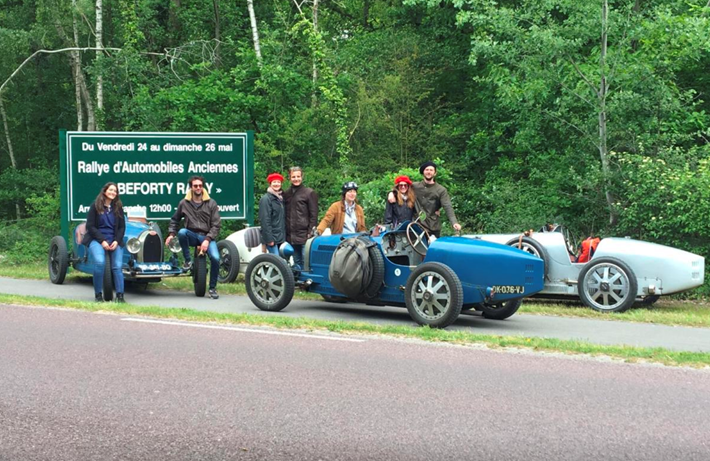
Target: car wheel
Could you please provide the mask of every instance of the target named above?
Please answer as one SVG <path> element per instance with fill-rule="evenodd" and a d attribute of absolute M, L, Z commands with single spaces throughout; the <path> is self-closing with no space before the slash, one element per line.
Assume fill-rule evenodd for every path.
<path fill-rule="evenodd" d="M 516 299 L 514 300 L 510 300 L 503 302 L 491 304 L 480 304 L 480 309 L 482 312 L 483 317 L 495 320 L 503 320 L 510 317 L 516 313 L 522 304 L 522 299 Z"/>
<path fill-rule="evenodd" d="M 263 254 L 254 258 L 248 266 L 245 274 L 247 294 L 254 305 L 263 311 L 280 311 L 286 307 L 292 299 L 295 289 L 295 282 L 292 270 L 281 257 L 270 254 Z"/>
<path fill-rule="evenodd" d="M 527 252 L 542 259 L 544 263 L 544 276 L 547 280 L 549 261 L 549 257 L 547 252 L 541 244 L 535 240 L 529 237 L 523 237 L 521 240 L 519 237 L 510 240 L 505 244 Z"/>
<path fill-rule="evenodd" d="M 406 305 L 412 319 L 421 325 L 427 325 L 433 328 L 444 328 L 453 323 L 458 317 L 462 309 L 463 295 L 462 285 L 457 275 L 446 265 L 435 262 L 421 264 L 411 273 L 408 279 L 405 290 L 405 299 Z"/>
<path fill-rule="evenodd" d="M 192 269 L 193 273 L 194 294 L 198 297 L 204 297 L 206 292 L 207 282 L 207 257 L 204 255 L 195 255 Z"/>
<path fill-rule="evenodd" d="M 622 261 L 616 258 L 606 257 L 593 260 L 584 266 L 579 275 L 578 292 L 583 303 L 592 309 L 602 312 L 623 312 L 632 306 L 635 300 L 637 291 L 637 280 L 632 270 Z"/>
<path fill-rule="evenodd" d="M 108 302 L 113 300 L 114 296 L 114 284 L 112 270 L 111 265 L 111 256 L 107 250 L 105 256 L 105 261 L 103 274 L 102 287 L 102 292 L 104 301 Z"/>
<path fill-rule="evenodd" d="M 240 263 L 239 253 L 237 247 L 232 241 L 226 240 L 222 240 L 217 243 L 217 246 L 220 257 L 219 273 L 218 278 L 219 283 L 233 283 L 236 279 L 239 273 Z"/>
<path fill-rule="evenodd" d="M 56 236 L 51 239 L 48 255 L 48 269 L 50 280 L 53 284 L 62 284 L 66 277 L 68 266 L 68 253 L 66 241 L 62 236 Z"/>

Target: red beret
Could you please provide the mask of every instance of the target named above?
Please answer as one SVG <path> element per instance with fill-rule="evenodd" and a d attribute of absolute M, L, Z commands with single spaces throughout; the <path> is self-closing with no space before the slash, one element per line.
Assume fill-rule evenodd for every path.
<path fill-rule="evenodd" d="M 403 182 L 409 184 L 407 185 L 412 185 L 412 182 L 409 177 L 404 175 L 397 176 L 394 182 L 395 186 Z"/>
<path fill-rule="evenodd" d="M 284 178 L 281 174 L 277 173 L 272 173 L 267 176 L 267 183 L 271 184 L 270 183 L 275 180 L 280 180 L 278 181 L 284 182 Z"/>

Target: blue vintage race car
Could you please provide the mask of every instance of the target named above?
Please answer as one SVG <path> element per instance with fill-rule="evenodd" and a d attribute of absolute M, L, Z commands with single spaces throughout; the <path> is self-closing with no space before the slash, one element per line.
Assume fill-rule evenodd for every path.
<path fill-rule="evenodd" d="M 416 222 L 407 222 L 378 236 L 372 234 L 319 236 L 311 239 L 306 244 L 304 268 L 293 268 L 287 264 L 289 254 L 284 254 L 286 259 L 270 254 L 261 254 L 251 259 L 245 274 L 247 292 L 252 302 L 261 310 L 280 311 L 290 303 L 296 286 L 331 300 L 352 300 L 374 304 L 406 307 L 413 320 L 422 325 L 438 328 L 443 328 L 455 322 L 462 310 L 479 309 L 486 318 L 505 319 L 514 314 L 521 305 L 522 298 L 536 293 L 543 288 L 544 264 L 539 258 L 517 249 L 494 243 L 458 237 L 443 237 L 430 242 L 430 238 Z M 334 287 L 331 278 L 335 251 L 353 238 L 362 239 L 367 247 L 369 277 L 357 294 L 345 294 Z M 258 228 L 252 228 L 251 241 L 257 242 Z"/>
<path fill-rule="evenodd" d="M 143 218 L 129 218 L 126 222 L 126 229 L 124 238 L 125 250 L 123 254 L 123 273 L 126 281 L 146 284 L 160 281 L 165 277 L 172 277 L 186 274 L 179 265 L 177 257 L 181 250 L 177 239 L 173 239 L 169 248 L 172 254 L 167 261 L 164 256 L 164 240 L 160 229 L 156 223 L 149 223 Z M 51 241 L 48 256 L 48 269 L 51 282 L 57 284 L 63 284 L 69 265 L 82 273 L 93 274 L 94 263 L 86 246 L 81 243 L 86 232 L 86 223 L 81 223 L 75 227 L 72 234 L 73 238 L 72 252 L 70 257 L 67 242 L 63 236 L 54 236 Z M 208 265 L 205 257 L 195 254 L 193 267 L 190 273 L 193 279 L 196 296 L 204 296 L 206 291 Z M 228 273 L 237 269 L 232 269 L 231 258 L 238 258 L 236 247 L 232 242 L 217 242 L 222 260 L 219 279 L 237 276 Z M 113 299 L 113 278 L 109 263 L 105 265 L 102 294 L 107 302 Z"/>

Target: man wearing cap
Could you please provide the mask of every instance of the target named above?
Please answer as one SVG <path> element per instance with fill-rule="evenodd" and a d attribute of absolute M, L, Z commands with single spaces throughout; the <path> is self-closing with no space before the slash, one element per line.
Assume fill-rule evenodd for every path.
<path fill-rule="evenodd" d="M 291 187 L 283 193 L 285 207 L 286 229 L 286 240 L 294 247 L 294 262 L 298 267 L 303 268 L 304 264 L 304 246 L 312 231 L 318 225 L 318 197 L 314 190 L 303 185 L 303 173 L 301 167 L 292 167 L 289 171 L 289 178 L 291 183 Z"/>
<path fill-rule="evenodd" d="M 221 226 L 221 220 L 217 203 L 212 199 L 204 188 L 205 182 L 204 177 L 195 175 L 189 178 L 188 182 L 190 187 L 184 199 L 180 201 L 176 211 L 170 221 L 166 246 L 177 236 L 179 242 L 182 249 L 185 262 L 182 270 L 190 270 L 192 266 L 190 247 L 200 246 L 201 253 L 207 253 L 211 261 L 209 287 L 209 296 L 214 299 L 219 298 L 216 288 L 218 278 L 220 258 L 216 242 Z M 185 220 L 185 227 L 177 231 L 183 216 Z"/>
<path fill-rule="evenodd" d="M 259 217 L 261 228 L 261 236 L 263 248 L 266 252 L 279 255 L 278 247 L 284 242 L 286 237 L 285 214 L 281 187 L 284 179 L 282 175 L 278 173 L 272 173 L 267 176 L 267 182 L 268 184 L 267 193 L 262 196 L 259 203 Z"/>
<path fill-rule="evenodd" d="M 342 188 L 342 199 L 333 203 L 329 208 L 318 226 L 317 231 L 319 235 L 323 233 L 326 228 L 330 228 L 333 234 L 342 234 L 362 232 L 366 231 L 364 212 L 361 206 L 356 202 L 358 186 L 355 182 L 349 181 L 344 184 Z"/>
<path fill-rule="evenodd" d="M 441 226 L 440 217 L 437 212 L 443 207 L 452 226 L 458 233 L 462 229 L 457 220 L 452 206 L 450 197 L 446 188 L 435 182 L 437 166 L 434 162 L 428 161 L 422 164 L 419 170 L 423 177 L 423 181 L 415 182 L 412 186 L 416 195 L 417 206 L 426 213 L 426 219 L 421 223 L 426 230 L 438 238 L 441 232 Z M 393 204 L 396 200 L 394 194 L 390 193 L 387 200 Z"/>

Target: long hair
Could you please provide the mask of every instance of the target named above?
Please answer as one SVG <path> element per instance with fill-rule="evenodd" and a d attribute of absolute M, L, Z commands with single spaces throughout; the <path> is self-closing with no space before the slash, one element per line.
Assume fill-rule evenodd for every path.
<path fill-rule="evenodd" d="M 100 192 L 96 198 L 94 204 L 95 208 L 99 214 L 103 214 L 105 212 L 104 199 L 105 198 L 104 194 L 109 187 L 112 186 L 116 187 L 117 193 L 116 197 L 111 201 L 112 210 L 115 216 L 123 216 L 123 207 L 122 203 L 118 194 L 118 187 L 116 183 L 112 182 L 107 182 L 102 188 Z"/>
<path fill-rule="evenodd" d="M 412 209 L 415 205 L 416 197 L 412 186 L 410 185 L 407 190 L 406 197 L 407 195 L 407 206 Z M 399 192 L 399 188 L 396 188 L 396 193 L 397 201 L 398 205 L 402 205 L 404 201 L 402 197 L 402 193 Z"/>

